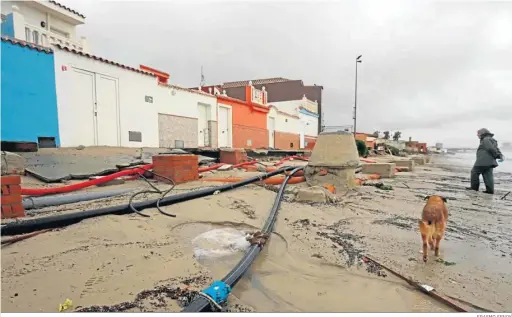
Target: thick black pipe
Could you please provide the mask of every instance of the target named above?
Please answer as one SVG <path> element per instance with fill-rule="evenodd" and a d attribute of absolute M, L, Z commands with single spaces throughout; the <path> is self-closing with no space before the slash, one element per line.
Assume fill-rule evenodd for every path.
<path fill-rule="evenodd" d="M 32 219 L 9 223 L 1 228 L 1 236 L 6 236 L 29 233 L 40 230 L 58 228 L 77 223 L 85 219 L 111 214 L 126 214 L 134 212 L 130 209 L 129 204 L 115 206 L 67 214 L 57 215 L 47 217 Z M 199 190 L 166 197 L 160 200 L 159 205 L 164 206 L 186 201 L 211 195 L 218 191 L 221 192 L 226 191 L 247 185 L 279 174 L 294 168 L 292 167 L 283 167 L 281 169 L 249 178 L 240 182 L 228 184 L 212 188 L 207 188 Z M 146 208 L 152 208 L 156 206 L 158 199 L 154 199 L 132 204 L 138 211 Z"/>
<path fill-rule="evenodd" d="M 261 247 L 258 245 L 252 245 L 235 267 L 221 280 L 233 288 L 252 264 L 256 257 L 261 252 Z M 278 211 L 281 203 L 285 188 L 290 178 L 298 171 L 304 169 L 304 167 L 298 167 L 293 170 L 285 179 L 281 185 L 276 197 L 268 218 L 262 229 L 262 233 L 271 234 L 276 220 Z M 211 312 L 212 307 L 209 301 L 204 296 L 196 296 L 190 304 L 181 311 L 184 312 Z"/>

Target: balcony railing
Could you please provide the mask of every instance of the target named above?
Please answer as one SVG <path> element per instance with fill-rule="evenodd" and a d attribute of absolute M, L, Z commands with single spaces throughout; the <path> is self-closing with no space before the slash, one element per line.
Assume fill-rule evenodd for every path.
<path fill-rule="evenodd" d="M 305 94 L 303 97 L 303 107 L 310 112 L 317 114 L 318 114 L 318 105 L 317 101 L 312 101 L 306 98 Z"/>
<path fill-rule="evenodd" d="M 48 30 L 29 24 L 25 24 L 25 35 L 26 41 L 36 44 L 44 46 L 50 46 L 50 44 L 58 44 L 74 49 L 78 51 L 83 51 L 84 47 L 82 43 L 77 42 L 59 34 L 54 33 Z"/>

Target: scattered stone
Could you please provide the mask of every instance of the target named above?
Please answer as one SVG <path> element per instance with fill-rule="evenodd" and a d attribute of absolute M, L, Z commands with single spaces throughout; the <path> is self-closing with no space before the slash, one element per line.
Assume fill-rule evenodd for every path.
<path fill-rule="evenodd" d="M 125 179 L 123 178 L 117 178 L 110 181 L 103 183 L 95 185 L 99 187 L 104 187 L 108 186 L 124 184 L 125 183 Z M 92 180 L 98 179 L 103 177 L 101 176 L 94 176 L 89 178 Z"/>
<path fill-rule="evenodd" d="M 76 147 L 76 150 L 81 150 L 85 149 L 85 146 L 84 145 L 80 145 Z"/>
<path fill-rule="evenodd" d="M 455 262 L 451 262 L 443 260 L 442 258 L 438 258 L 437 260 L 436 258 L 436 262 L 443 264 L 446 266 L 452 266 L 456 264 Z"/>
<path fill-rule="evenodd" d="M 1 175 L 24 175 L 25 171 L 25 161 L 23 157 L 14 153 L 2 151 L 1 158 Z"/>
<path fill-rule="evenodd" d="M 313 254 L 310 256 L 321 259 L 324 257 L 320 254 L 316 253 L 314 254 Z"/>

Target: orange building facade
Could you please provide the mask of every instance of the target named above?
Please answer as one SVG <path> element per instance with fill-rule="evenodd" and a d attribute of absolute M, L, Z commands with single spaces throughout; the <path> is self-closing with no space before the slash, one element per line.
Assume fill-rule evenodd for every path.
<path fill-rule="evenodd" d="M 245 86 L 245 101 L 230 97 L 223 94 L 217 95 L 217 103 L 220 105 L 226 105 L 231 107 L 232 111 L 232 140 L 233 148 L 245 148 L 249 149 L 268 148 L 268 143 L 269 137 L 267 127 L 267 114 L 270 108 L 264 105 L 266 100 L 265 91 L 258 90 L 251 86 Z"/>

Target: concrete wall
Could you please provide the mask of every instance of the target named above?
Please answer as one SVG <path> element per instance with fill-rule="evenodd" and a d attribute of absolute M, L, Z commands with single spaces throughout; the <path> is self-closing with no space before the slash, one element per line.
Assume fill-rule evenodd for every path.
<path fill-rule="evenodd" d="M 212 122 L 217 120 L 217 106 L 216 97 L 174 86 L 158 85 L 155 77 L 135 72 L 131 70 L 56 48 L 55 55 L 55 70 L 58 100 L 59 118 L 59 126 L 62 146 L 77 146 L 84 142 L 83 135 L 93 131 L 92 106 L 76 98 L 82 90 L 81 84 L 73 73 L 77 71 L 85 71 L 108 76 L 117 81 L 118 101 L 118 119 L 114 113 L 104 120 L 119 125 L 119 146 L 132 147 L 158 147 L 161 141 L 174 144 L 172 140 L 184 138 L 181 131 L 174 135 L 168 135 L 169 131 L 178 131 L 164 127 L 162 131 L 167 131 L 165 136 L 159 136 L 159 115 L 172 115 L 176 117 L 163 122 L 171 121 L 179 126 L 183 126 L 186 133 L 187 146 L 198 147 L 198 130 L 197 119 L 199 114 L 198 107 L 199 103 L 207 105 L 209 110 L 209 118 Z M 141 132 L 142 136 L 141 142 L 129 141 L 129 131 Z M 191 119 L 196 121 L 194 129 L 191 128 Z M 146 102 L 146 96 L 151 97 L 153 102 Z M 96 90 L 101 88 L 98 80 Z M 100 143 L 96 145 L 106 145 Z"/>
<path fill-rule="evenodd" d="M 291 101 L 290 101 L 271 102 L 271 104 L 281 111 L 292 114 L 296 114 L 298 110 L 298 109 L 302 104 L 302 100 L 293 100 Z"/>
<path fill-rule="evenodd" d="M 30 141 L 37 142 L 39 137 L 54 137 L 57 145 L 60 143 L 59 134 L 54 65 L 54 53 L 41 52 L 34 49 L 13 44 L 11 42 L 2 40 L 1 45 L 1 139 L 5 141 Z"/>

